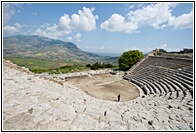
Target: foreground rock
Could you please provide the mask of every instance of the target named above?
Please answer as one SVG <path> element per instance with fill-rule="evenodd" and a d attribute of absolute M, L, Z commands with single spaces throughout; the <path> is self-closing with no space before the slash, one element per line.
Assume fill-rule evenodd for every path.
<path fill-rule="evenodd" d="M 88 95 L 79 88 L 66 82 L 62 84 L 58 82 L 51 81 L 45 78 L 33 75 L 32 73 L 27 73 L 26 70 L 21 69 L 14 65 L 4 60 L 3 71 L 3 130 L 193 130 L 193 110 L 189 108 L 193 108 L 193 102 L 192 98 L 181 101 L 174 99 L 169 100 L 163 97 L 155 96 L 143 97 L 139 97 L 131 101 L 122 102 L 104 101 L 106 100 L 97 99 Z"/>

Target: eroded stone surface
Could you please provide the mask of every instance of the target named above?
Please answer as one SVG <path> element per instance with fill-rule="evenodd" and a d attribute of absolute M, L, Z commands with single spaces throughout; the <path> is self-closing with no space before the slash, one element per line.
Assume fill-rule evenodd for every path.
<path fill-rule="evenodd" d="M 193 110 L 189 110 L 190 107 L 193 108 L 193 102 L 191 97 L 187 97 L 182 101 L 175 99 L 169 100 L 165 97 L 153 96 L 145 96 L 143 99 L 142 96 L 130 101 L 121 102 L 107 101 L 95 98 L 88 95 L 79 88 L 71 84 L 65 82 L 63 85 L 43 78 L 20 70 L 17 66 L 11 63 L 4 61 L 3 70 L 3 130 L 193 130 Z M 169 105 L 173 108 L 168 108 Z"/>

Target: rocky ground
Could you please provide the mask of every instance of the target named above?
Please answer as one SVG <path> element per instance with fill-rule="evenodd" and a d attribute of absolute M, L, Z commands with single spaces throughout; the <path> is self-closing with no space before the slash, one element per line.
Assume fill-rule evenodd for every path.
<path fill-rule="evenodd" d="M 37 75 L 34 75 L 26 70 L 19 67 L 7 61 L 3 61 L 3 130 L 193 130 L 193 100 L 191 97 L 187 97 L 182 102 L 178 99 L 168 99 L 162 96 L 141 96 L 129 101 L 119 102 L 103 100 L 95 98 L 87 94 L 81 89 L 70 83 L 57 81 L 52 79 Z"/>

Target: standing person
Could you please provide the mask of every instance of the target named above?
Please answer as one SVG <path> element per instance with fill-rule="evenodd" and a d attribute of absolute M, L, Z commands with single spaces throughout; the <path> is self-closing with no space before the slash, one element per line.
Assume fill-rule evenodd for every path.
<path fill-rule="evenodd" d="M 118 103 L 120 100 L 120 93 L 118 96 Z"/>

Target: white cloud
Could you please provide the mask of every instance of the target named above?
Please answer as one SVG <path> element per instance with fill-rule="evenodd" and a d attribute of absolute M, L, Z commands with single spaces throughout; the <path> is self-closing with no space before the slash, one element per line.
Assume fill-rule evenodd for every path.
<path fill-rule="evenodd" d="M 12 4 L 7 3 L 3 3 L 3 20 L 4 22 L 8 22 L 11 18 L 11 17 L 15 15 L 15 12 L 13 7 Z"/>
<path fill-rule="evenodd" d="M 100 47 L 101 50 L 106 48 L 103 46 Z"/>
<path fill-rule="evenodd" d="M 16 7 L 19 8 L 22 3 L 3 3 L 3 22 L 6 23 L 13 17 L 11 16 L 14 16 L 15 15 L 17 11 L 16 12 Z M 18 8 L 18 13 L 20 13 L 20 11 Z"/>
<path fill-rule="evenodd" d="M 121 32 L 130 33 L 134 31 L 138 28 L 138 26 L 131 22 L 125 21 L 125 18 L 122 16 L 118 14 L 114 14 L 110 17 L 111 18 L 107 20 L 100 25 L 102 30 L 103 29 L 104 29 L 111 32 Z"/>
<path fill-rule="evenodd" d="M 192 28 L 193 26 L 193 11 L 190 11 L 192 12 L 185 14 L 180 15 L 182 16 L 175 17 L 171 17 L 169 20 L 169 25 L 174 26 L 174 29 L 179 29 Z"/>
<path fill-rule="evenodd" d="M 5 26 L 3 27 L 3 31 L 9 33 L 13 34 L 19 32 L 22 27 L 20 24 L 16 23 L 15 22 L 14 26 Z"/>
<path fill-rule="evenodd" d="M 67 37 L 66 40 L 68 41 L 72 41 L 72 37 Z"/>
<path fill-rule="evenodd" d="M 93 12 L 96 9 L 92 8 L 89 8 L 83 7 L 83 10 L 79 10 L 78 13 L 79 14 L 73 14 L 70 19 L 69 14 L 64 14 L 64 16 L 62 16 L 59 20 L 59 30 L 62 29 L 60 30 L 65 30 L 69 31 L 73 30 L 80 31 L 91 31 L 96 29 L 96 21 L 98 18 L 98 17 L 96 14 L 94 17 Z"/>
<path fill-rule="evenodd" d="M 40 28 L 45 28 L 49 27 L 49 23 L 46 23 L 42 25 L 41 24 Z"/>
<path fill-rule="evenodd" d="M 83 36 L 79 33 L 78 33 L 73 37 L 70 36 L 66 38 L 66 41 L 75 41 L 76 40 L 78 42 L 82 41 L 81 40 L 81 36 Z"/>
<path fill-rule="evenodd" d="M 162 44 L 160 47 L 160 49 L 167 49 L 168 45 L 166 44 Z"/>
<path fill-rule="evenodd" d="M 171 8 L 175 7 L 177 5 L 174 3 L 167 3 L 169 4 L 163 3 L 159 3 L 157 4 L 151 4 L 145 7 L 144 6 L 141 8 L 135 11 L 130 11 L 129 15 L 128 13 L 128 18 L 131 22 L 135 23 L 140 26 L 146 24 L 151 26 L 157 29 L 160 29 L 163 24 L 167 23 L 169 17 L 170 18 L 172 16 L 171 12 Z"/>
<path fill-rule="evenodd" d="M 80 32 L 79 34 L 78 32 L 75 37 L 78 38 L 82 37 L 81 36 Z"/>
<path fill-rule="evenodd" d="M 79 33 L 77 33 L 74 38 L 75 38 L 77 42 L 80 42 L 81 40 L 81 36 L 83 36 Z"/>
<path fill-rule="evenodd" d="M 97 15 L 93 15 L 94 8 L 89 8 L 83 7 L 83 10 L 79 10 L 78 13 L 79 14 L 72 14 L 70 18 L 68 14 L 64 14 L 64 15 L 60 17 L 58 25 L 54 24 L 53 26 L 49 27 L 41 28 L 41 27 L 36 30 L 35 33 L 36 34 L 53 38 L 58 38 L 64 35 L 66 35 L 72 33 L 72 31 L 91 31 L 96 29 L 96 21 L 98 18 L 98 16 Z M 78 36 L 77 42 L 78 41 L 80 41 Z M 78 35 L 79 37 L 79 34 Z"/>
<path fill-rule="evenodd" d="M 57 39 L 61 36 L 62 36 L 61 32 L 56 32 L 58 31 L 51 32 L 47 30 L 44 30 L 40 28 L 37 28 L 39 29 L 35 29 L 37 30 L 33 33 L 41 36 L 49 37 L 50 38 Z"/>
<path fill-rule="evenodd" d="M 59 22 L 58 29 L 56 30 L 63 31 L 64 30 L 65 31 L 69 34 L 71 32 L 72 28 L 70 25 L 71 19 L 70 21 L 69 15 L 65 14 L 63 15 L 65 16 L 61 16 L 60 20 L 59 18 Z"/>
<path fill-rule="evenodd" d="M 151 26 L 156 29 L 162 29 L 168 26 L 172 26 L 175 28 L 173 29 L 178 29 L 191 28 L 193 24 L 193 11 L 187 14 L 182 14 L 181 16 L 175 17 L 172 14 L 173 9 L 178 5 L 175 3 L 159 3 L 157 4 L 152 4 L 145 6 L 142 5 L 138 6 L 138 9 L 134 11 L 130 11 L 125 17 L 119 14 L 113 14 L 109 19 L 102 23 L 101 24 L 101 29 L 112 32 L 118 32 L 131 33 L 136 31 L 143 26 L 148 25 L 146 26 Z"/>
<path fill-rule="evenodd" d="M 139 4 L 138 3 L 137 8 L 141 8 L 143 5 L 144 4 Z"/>
<path fill-rule="evenodd" d="M 72 28 L 76 30 L 88 31 L 95 30 L 96 28 L 96 21 L 98 18 L 97 14 L 95 17 L 92 13 L 95 9 L 94 8 L 88 9 L 90 8 L 83 7 L 83 10 L 79 10 L 78 13 L 79 14 L 73 14 L 71 17 L 71 22 L 70 26 L 74 27 Z"/>
<path fill-rule="evenodd" d="M 129 9 L 133 9 L 135 6 L 134 5 L 130 5 L 129 8 Z"/>

